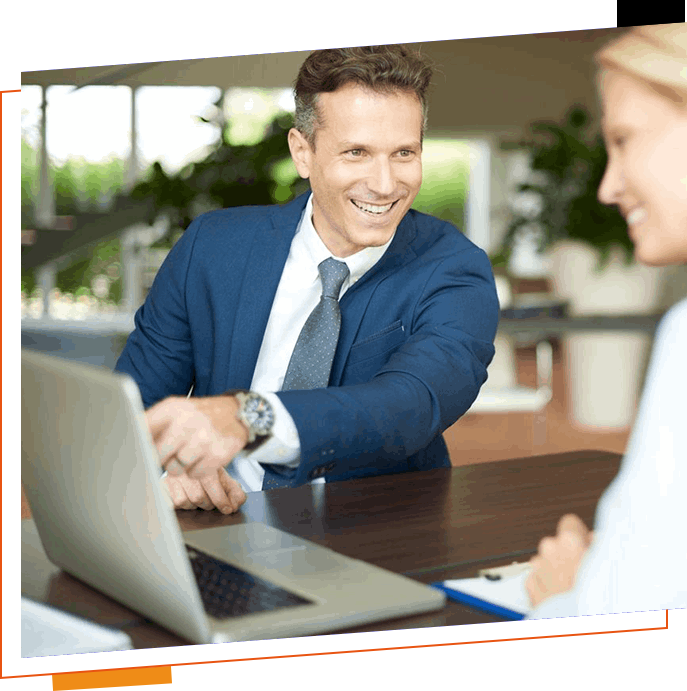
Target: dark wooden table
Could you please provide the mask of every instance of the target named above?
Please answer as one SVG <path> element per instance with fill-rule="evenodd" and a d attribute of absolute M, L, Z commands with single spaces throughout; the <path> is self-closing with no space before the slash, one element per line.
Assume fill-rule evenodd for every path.
<path fill-rule="evenodd" d="M 462 466 L 450 469 L 411 473 L 250 494 L 240 513 L 226 517 L 217 512 L 181 511 L 177 513 L 182 530 L 194 530 L 237 523 L 259 521 L 425 583 L 452 578 L 476 576 L 479 569 L 529 559 L 543 536 L 554 533 L 557 521 L 565 512 L 577 513 L 591 528 L 597 501 L 618 470 L 621 456 L 608 452 L 584 451 Z M 184 645 L 185 641 L 58 569 L 46 559 L 32 520 L 22 520 L 22 594 L 100 623 L 125 630 L 138 648 Z M 499 621 L 497 617 L 449 601 L 444 610 L 424 615 L 405 617 L 349 630 L 345 632 L 376 631 Z"/>

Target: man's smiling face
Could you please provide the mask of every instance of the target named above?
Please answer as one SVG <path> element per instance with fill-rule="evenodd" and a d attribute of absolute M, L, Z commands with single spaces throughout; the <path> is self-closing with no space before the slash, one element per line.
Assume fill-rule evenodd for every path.
<path fill-rule="evenodd" d="M 299 174 L 309 179 L 313 194 L 313 224 L 323 242 L 335 256 L 345 258 L 367 247 L 382 246 L 388 242 L 417 195 L 422 181 L 421 142 L 423 114 L 419 99 L 411 92 L 378 93 L 351 83 L 333 92 L 320 94 L 318 98 L 318 120 L 314 150 L 299 131 L 292 129 L 288 135 L 291 152 Z"/>

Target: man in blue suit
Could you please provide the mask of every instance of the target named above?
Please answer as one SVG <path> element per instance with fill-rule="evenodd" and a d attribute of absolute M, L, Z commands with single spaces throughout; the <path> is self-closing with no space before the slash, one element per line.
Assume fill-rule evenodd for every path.
<path fill-rule="evenodd" d="M 116 368 L 131 375 L 138 383 L 175 507 L 236 511 L 245 500 L 246 491 L 450 466 L 442 432 L 469 409 L 485 380 L 498 321 L 498 302 L 488 257 L 450 224 L 409 209 L 421 185 L 421 157 L 431 68 L 418 56 L 396 45 L 375 47 L 314 51 L 302 65 L 296 84 L 296 120 L 288 136 L 292 156 L 300 176 L 309 179 L 312 191 L 283 206 L 234 208 L 203 214 L 191 224 L 162 265 Z"/>

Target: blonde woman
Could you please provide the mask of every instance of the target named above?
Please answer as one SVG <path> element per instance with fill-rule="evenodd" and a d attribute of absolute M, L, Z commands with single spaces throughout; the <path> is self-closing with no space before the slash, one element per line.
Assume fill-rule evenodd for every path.
<path fill-rule="evenodd" d="M 642 400 L 620 472 L 604 494 L 597 510 L 594 534 L 574 514 L 560 519 L 556 536 L 542 539 L 526 585 L 534 610 L 529 618 L 542 618 L 687 607 L 687 299 L 672 307 L 659 326 Z M 596 57 L 600 69 L 598 82 L 603 106 L 603 132 L 609 155 L 608 165 L 597 196 L 603 204 L 617 205 L 627 221 L 637 260 L 650 265 L 687 264 L 687 24 L 671 24 L 635 28 L 605 47 Z"/>

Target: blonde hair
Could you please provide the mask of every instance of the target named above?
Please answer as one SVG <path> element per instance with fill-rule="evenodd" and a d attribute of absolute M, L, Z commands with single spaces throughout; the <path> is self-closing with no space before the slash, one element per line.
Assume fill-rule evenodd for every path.
<path fill-rule="evenodd" d="M 687 23 L 635 27 L 607 45 L 596 54 L 595 59 L 601 71 L 608 70 L 619 71 L 639 79 L 659 94 L 681 106 L 687 106 Z"/>

